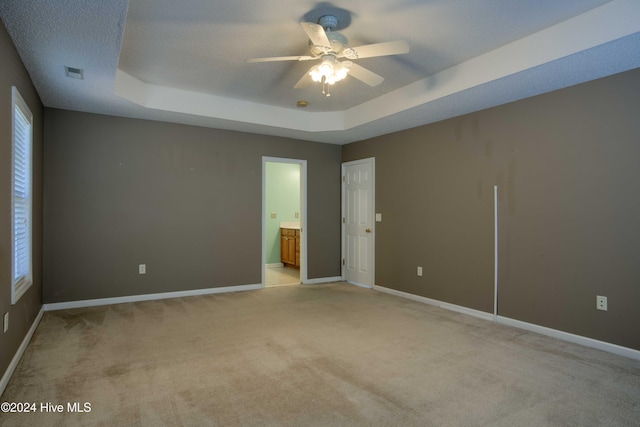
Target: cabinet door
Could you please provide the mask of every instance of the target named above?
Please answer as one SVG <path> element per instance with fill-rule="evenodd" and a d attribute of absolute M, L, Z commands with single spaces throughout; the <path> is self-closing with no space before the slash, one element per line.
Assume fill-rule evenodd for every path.
<path fill-rule="evenodd" d="M 288 237 L 289 236 L 281 235 L 281 236 L 281 261 L 283 264 L 287 264 L 290 262 L 289 259 Z"/>
<path fill-rule="evenodd" d="M 295 245 L 296 240 L 294 236 L 289 236 L 287 241 L 288 257 L 288 263 L 292 265 L 295 265 L 295 253 L 296 243 Z"/>
<path fill-rule="evenodd" d="M 295 265 L 296 259 L 296 240 L 295 236 L 282 235 L 281 238 L 281 262 L 284 264 Z"/>

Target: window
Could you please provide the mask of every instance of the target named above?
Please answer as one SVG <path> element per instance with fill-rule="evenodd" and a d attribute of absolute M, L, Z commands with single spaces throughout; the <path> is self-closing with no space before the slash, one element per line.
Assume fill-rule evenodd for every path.
<path fill-rule="evenodd" d="M 16 303 L 32 284 L 32 151 L 32 114 L 17 89 L 13 86 L 12 90 L 13 118 L 12 133 L 13 145 L 12 170 L 12 304 Z"/>

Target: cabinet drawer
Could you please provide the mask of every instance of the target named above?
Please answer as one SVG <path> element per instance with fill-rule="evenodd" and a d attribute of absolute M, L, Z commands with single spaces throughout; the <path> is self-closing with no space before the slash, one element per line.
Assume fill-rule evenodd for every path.
<path fill-rule="evenodd" d="M 284 236 L 295 236 L 296 234 L 296 230 L 292 229 L 289 229 L 281 228 L 281 235 Z"/>

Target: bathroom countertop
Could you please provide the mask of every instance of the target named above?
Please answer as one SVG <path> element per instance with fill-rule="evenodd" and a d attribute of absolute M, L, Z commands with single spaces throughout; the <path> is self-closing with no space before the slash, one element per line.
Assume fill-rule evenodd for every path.
<path fill-rule="evenodd" d="M 300 222 L 280 222 L 280 228 L 295 229 L 300 229 Z"/>

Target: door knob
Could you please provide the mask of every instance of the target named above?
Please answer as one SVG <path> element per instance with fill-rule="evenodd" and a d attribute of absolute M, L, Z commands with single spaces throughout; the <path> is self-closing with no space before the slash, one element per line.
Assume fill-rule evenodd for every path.
<path fill-rule="evenodd" d="M 370 233 L 371 233 L 371 229 L 369 228 L 368 227 L 365 231 L 365 232 Z"/>

